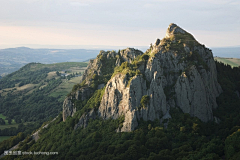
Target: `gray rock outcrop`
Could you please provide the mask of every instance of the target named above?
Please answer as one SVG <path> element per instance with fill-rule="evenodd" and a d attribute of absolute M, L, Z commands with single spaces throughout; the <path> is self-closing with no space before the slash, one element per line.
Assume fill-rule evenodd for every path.
<path fill-rule="evenodd" d="M 137 69 L 139 74 L 134 75 L 129 80 L 128 73 L 118 73 L 107 82 L 98 111 L 93 111 L 83 114 L 75 128 L 84 127 L 88 124 L 89 119 L 94 119 L 98 116 L 104 119 L 112 118 L 115 119 L 124 116 L 123 127 L 118 129 L 118 131 L 125 132 L 133 131 L 138 125 L 140 119 L 153 121 L 160 118 L 160 121 L 171 118 L 170 111 L 172 107 L 179 107 L 182 111 L 198 118 L 205 122 L 214 120 L 213 113 L 213 109 L 217 108 L 216 97 L 218 97 L 222 91 L 221 87 L 217 81 L 217 73 L 215 64 L 211 50 L 207 49 L 204 45 L 199 44 L 192 35 L 179 27 L 175 24 L 170 24 L 165 37 L 161 40 L 157 39 L 155 43 L 146 51 L 144 60 L 142 59 L 137 62 Z M 131 48 L 128 48 L 117 53 L 101 52 L 95 60 L 91 61 L 83 77 L 87 84 L 91 84 L 91 75 L 94 74 L 101 76 L 103 72 L 101 69 L 103 63 L 99 60 L 103 56 L 109 58 L 114 58 L 114 66 L 119 66 L 124 62 L 132 63 L 136 57 L 143 54 L 142 52 Z M 77 96 L 78 99 L 82 96 Z M 164 126 L 167 127 L 167 122 Z M 142 105 L 143 102 L 147 104 Z M 142 99 L 145 97 L 145 101 Z"/>
<path fill-rule="evenodd" d="M 94 90 L 91 86 L 94 80 L 94 77 L 99 76 L 97 77 L 106 76 L 106 74 L 110 74 L 114 72 L 114 67 L 119 66 L 124 62 L 131 62 L 138 56 L 143 54 L 143 52 L 139 50 L 131 48 L 126 48 L 128 49 L 121 50 L 120 52 L 110 51 L 104 52 L 106 51 L 100 51 L 100 52 L 96 59 L 90 61 L 84 73 L 80 82 L 80 83 L 84 83 L 83 86 L 82 86 L 75 91 L 71 93 L 71 95 L 65 99 L 63 106 L 63 112 L 64 112 L 63 116 L 64 122 L 68 116 L 72 115 L 71 113 L 74 104 L 69 101 L 69 99 L 81 100 L 82 101 L 86 100 L 90 98 L 94 92 Z M 105 87 L 105 83 L 104 82 L 100 82 L 97 86 L 95 90 L 97 89 L 101 89 Z M 112 64 L 112 66 L 110 65 L 108 64 Z"/>
<path fill-rule="evenodd" d="M 88 99 L 91 95 L 93 91 L 91 91 L 93 90 L 88 87 L 83 87 L 79 89 L 75 92 L 75 99 L 84 101 L 84 100 Z"/>
<path fill-rule="evenodd" d="M 202 121 L 206 122 L 213 119 L 212 109 L 217 106 L 215 106 L 217 101 L 211 101 L 211 97 L 213 96 L 209 89 L 204 83 L 203 79 L 199 73 L 198 72 L 195 66 L 191 66 L 189 73 L 189 76 L 187 76 L 184 73 L 179 77 L 175 86 L 175 90 L 177 98 L 176 100 L 176 104 L 181 108 L 184 113 L 188 113 L 193 116 L 195 116 L 202 120 Z"/>
<path fill-rule="evenodd" d="M 71 100 L 70 98 L 66 98 L 64 101 L 63 106 L 63 121 L 64 121 L 68 118 L 66 117 L 73 116 L 76 111 L 76 107 L 74 107 L 74 105 Z"/>
<path fill-rule="evenodd" d="M 98 116 L 97 115 L 94 110 L 93 108 L 90 112 L 85 113 L 80 117 L 79 122 L 75 125 L 74 129 L 81 128 L 81 127 L 85 128 L 87 126 L 90 119 L 94 119 Z"/>
<path fill-rule="evenodd" d="M 122 58 L 123 62 L 127 62 L 130 63 L 138 56 L 143 54 L 143 52 L 139 50 L 132 48 L 126 48 L 128 49 L 121 50 L 120 53 L 120 57 Z"/>
<path fill-rule="evenodd" d="M 190 54 L 196 54 L 192 56 L 201 57 L 197 60 L 202 60 L 200 65 L 197 61 L 192 64 L 187 60 L 181 61 L 182 55 L 173 50 L 166 51 L 163 47 L 163 42 L 158 39 L 149 51 L 155 55 L 148 59 L 146 66 L 139 70 L 144 73 L 146 79 L 140 76 L 135 76 L 131 81 L 129 86 L 127 86 L 128 83 L 123 75 L 119 74 L 110 80 L 106 86 L 105 94 L 103 96 L 99 109 L 99 116 L 106 118 L 117 118 L 122 115 L 126 117 L 121 130 L 123 132 L 134 130 L 137 126 L 140 119 L 153 121 L 153 120 L 162 118 L 163 116 L 170 117 L 169 113 L 170 107 L 174 107 L 177 106 L 181 108 L 184 113 L 188 113 L 192 116 L 195 116 L 205 122 L 213 119 L 212 110 L 217 107 L 216 98 L 223 91 L 217 81 L 216 67 L 213 58 L 211 51 L 198 43 L 197 41 L 194 42 L 195 46 L 188 46 L 188 44 L 183 44 L 183 48 L 182 52 L 187 56 Z M 194 40 L 195 40 L 191 35 L 176 25 L 171 23 L 167 31 L 165 39 L 170 38 L 176 34 L 185 34 Z M 144 95 L 148 95 L 150 97 L 150 101 L 146 108 L 139 108 L 141 99 Z M 172 43 L 176 43 L 176 39 L 173 39 Z M 202 64 L 206 64 L 205 69 Z M 147 87 L 147 83 L 150 83 L 149 87 Z"/>
<path fill-rule="evenodd" d="M 168 28 L 166 34 L 165 38 L 169 38 L 173 35 L 179 33 L 184 34 L 187 32 L 175 24 L 173 23 L 171 23 Z"/>
<path fill-rule="evenodd" d="M 141 75 L 133 77 L 130 83 L 126 79 L 126 76 L 122 74 L 119 74 L 114 77 L 107 83 L 104 95 L 103 95 L 101 103 L 99 109 L 99 116 L 105 119 L 109 118 L 113 118 L 115 119 L 122 115 L 125 115 L 125 120 L 121 129 L 121 132 L 126 132 L 134 130 L 138 126 L 138 122 L 142 117 L 144 121 L 158 119 L 167 112 L 166 97 L 163 90 L 161 82 L 158 77 L 155 71 L 155 75 L 150 85 L 149 90 L 146 85 L 146 81 Z M 146 108 L 140 107 L 140 103 L 141 99 L 144 95 L 150 95 L 150 101 Z M 128 87 L 128 83 L 130 84 Z"/>

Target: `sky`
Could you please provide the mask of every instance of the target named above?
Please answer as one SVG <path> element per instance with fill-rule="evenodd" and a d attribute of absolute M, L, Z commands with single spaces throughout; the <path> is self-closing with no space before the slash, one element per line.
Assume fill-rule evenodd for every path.
<path fill-rule="evenodd" d="M 194 35 L 197 40 L 208 47 L 219 47 L 240 46 L 240 1 L 238 0 L 157 0 L 0 0 L 0 48 L 15 47 L 25 46 L 35 48 L 97 48 L 113 46 L 118 47 L 127 47 L 148 46 L 158 38 L 160 39 L 164 38 L 167 29 L 170 23 L 174 23 Z"/>

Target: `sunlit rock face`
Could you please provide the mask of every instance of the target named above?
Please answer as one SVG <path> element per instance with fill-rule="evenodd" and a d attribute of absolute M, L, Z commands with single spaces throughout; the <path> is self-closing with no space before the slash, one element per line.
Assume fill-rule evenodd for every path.
<path fill-rule="evenodd" d="M 213 120 L 213 109 L 217 108 L 216 97 L 218 97 L 222 91 L 221 87 L 217 81 L 217 72 L 212 52 L 203 45 L 196 41 L 194 37 L 190 34 L 173 23 L 169 25 L 166 35 L 162 40 L 158 39 L 156 41 L 144 54 L 136 50 L 129 48 L 115 55 L 108 55 L 108 57 L 117 56 L 115 65 L 120 67 L 123 62 L 133 63 L 137 63 L 137 67 L 134 71 L 139 70 L 139 73 L 129 79 L 126 72 L 116 74 L 107 82 L 103 96 L 99 107 L 96 111 L 86 114 L 81 118 L 78 127 L 86 127 L 84 120 L 98 116 L 104 119 L 112 118 L 115 119 L 124 116 L 125 118 L 123 125 L 118 131 L 125 132 L 133 131 L 138 126 L 138 122 L 140 119 L 153 121 L 157 119 L 171 118 L 169 111 L 174 107 L 179 107 L 184 113 L 188 113 L 192 116 L 196 117 L 205 122 Z M 136 57 L 145 55 L 146 60 L 140 60 Z M 98 64 L 95 59 L 93 63 Z M 92 68 L 99 68 L 94 65 Z M 144 101 L 143 96 L 147 99 Z M 85 72 L 87 75 L 88 71 Z"/>

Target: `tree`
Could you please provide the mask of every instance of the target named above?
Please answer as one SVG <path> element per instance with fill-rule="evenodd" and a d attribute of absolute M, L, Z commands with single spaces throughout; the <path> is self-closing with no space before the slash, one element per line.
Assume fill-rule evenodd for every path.
<path fill-rule="evenodd" d="M 5 125 L 5 121 L 1 118 L 0 119 L 0 125 Z"/>
<path fill-rule="evenodd" d="M 58 71 L 56 72 L 57 76 L 61 76 L 61 75 Z"/>
<path fill-rule="evenodd" d="M 198 124 L 197 123 L 193 123 L 192 130 L 193 128 L 193 132 L 198 133 L 200 129 Z"/>
<path fill-rule="evenodd" d="M 14 117 L 16 123 L 21 123 L 21 119 L 18 115 L 15 119 Z"/>
<path fill-rule="evenodd" d="M 11 124 L 12 120 L 11 118 L 8 118 L 8 124 Z"/>

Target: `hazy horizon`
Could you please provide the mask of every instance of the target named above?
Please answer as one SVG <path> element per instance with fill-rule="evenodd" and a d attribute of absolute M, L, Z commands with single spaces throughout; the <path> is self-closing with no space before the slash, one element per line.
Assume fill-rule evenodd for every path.
<path fill-rule="evenodd" d="M 149 46 L 117 46 L 99 45 L 44 45 L 30 44 L 32 45 L 24 44 L 21 44 L 17 45 L 0 45 L 0 49 L 18 48 L 24 47 L 34 49 L 79 49 L 94 50 L 111 49 L 115 50 L 128 48 L 133 48 L 141 50 L 144 50 L 149 48 Z M 211 47 L 205 46 L 211 49 L 218 48 L 218 49 L 223 48 L 223 49 L 228 48 L 239 48 L 240 46 L 240 45 L 236 45 L 238 46 L 225 46 L 215 47 Z"/>
<path fill-rule="evenodd" d="M 102 48 L 116 46 L 132 47 L 139 46 L 148 46 L 152 43 L 154 43 L 157 38 L 162 39 L 165 35 L 167 28 L 170 23 L 175 23 L 190 33 L 202 44 L 210 48 L 219 47 L 223 47 L 240 46 L 240 39 L 235 37 L 240 34 L 240 23 L 238 13 L 240 13 L 240 2 L 236 0 L 229 1 L 225 0 L 196 0 L 187 2 L 183 0 L 153 0 L 145 1 L 129 0 L 131 1 L 117 0 L 113 1 L 109 0 L 52 0 L 45 1 L 35 0 L 9 0 L 1 3 L 0 10 L 0 48 L 8 48 L 24 46 L 34 48 L 34 46 L 43 46 L 43 48 L 54 46 L 60 47 L 79 46 Z"/>
<path fill-rule="evenodd" d="M 101 45 L 44 45 L 30 44 L 32 45 L 24 44 L 20 44 L 18 45 L 0 45 L 0 49 L 2 49 L 17 48 L 24 47 L 34 49 L 85 49 L 90 50 L 113 49 L 124 49 L 129 47 L 130 48 L 143 49 L 147 49 L 150 47 L 148 46 L 117 46 Z"/>

